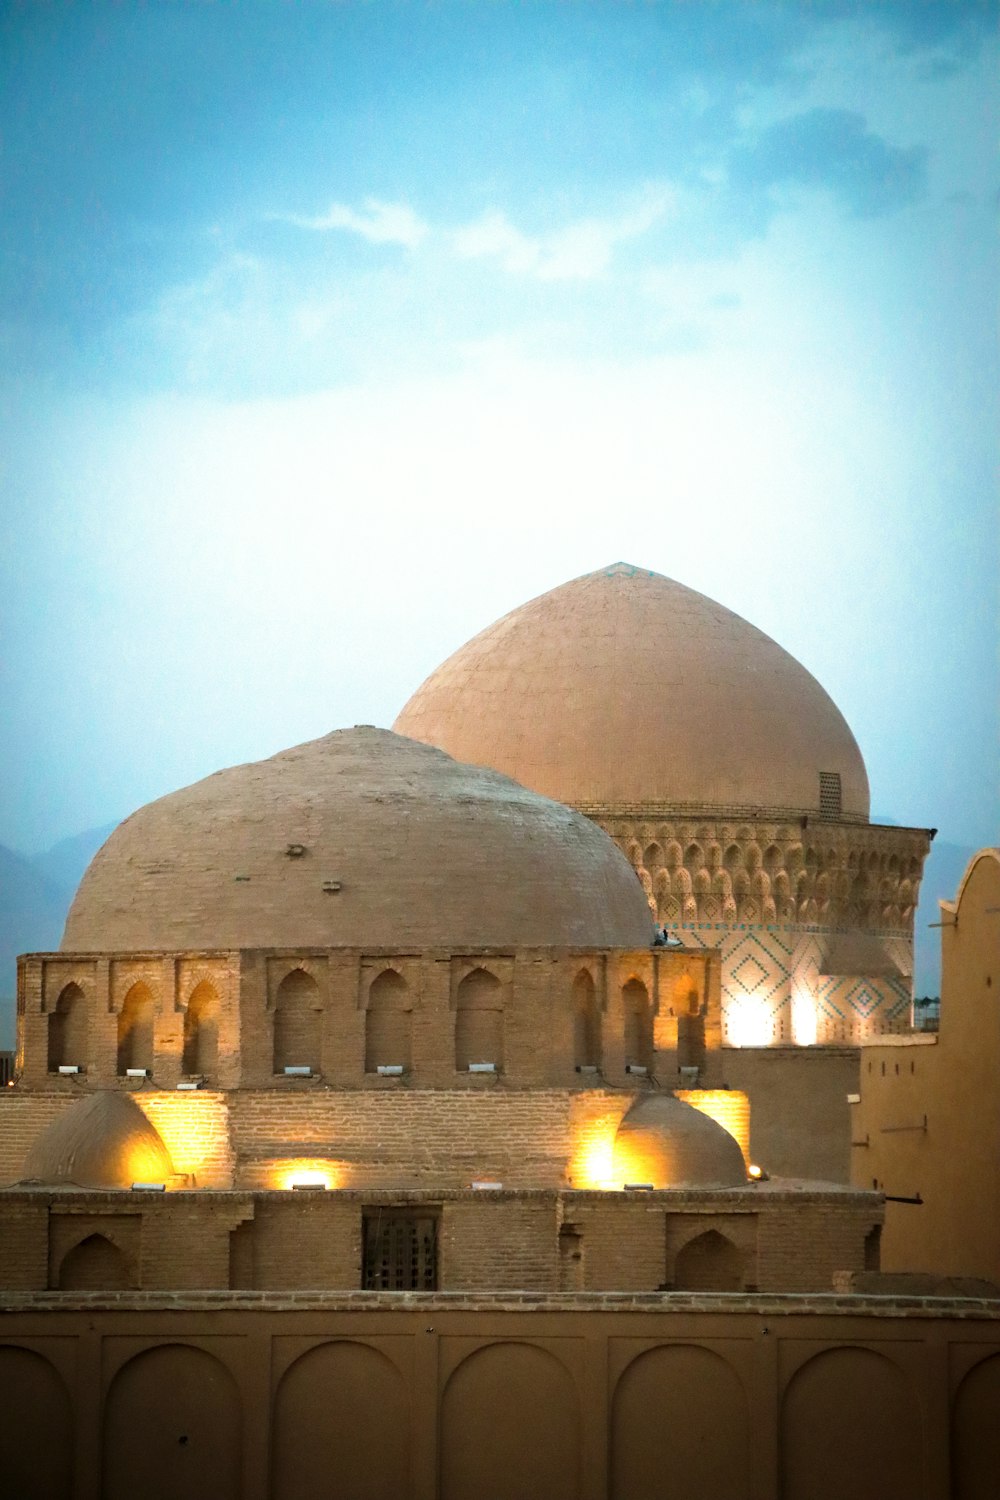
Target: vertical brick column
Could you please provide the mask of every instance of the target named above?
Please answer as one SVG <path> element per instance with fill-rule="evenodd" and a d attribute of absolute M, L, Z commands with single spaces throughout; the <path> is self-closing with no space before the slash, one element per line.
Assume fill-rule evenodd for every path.
<path fill-rule="evenodd" d="M 98 958 L 94 964 L 90 1015 L 88 1065 L 88 1080 L 94 1087 L 114 1087 L 117 1076 L 117 1016 L 112 1008 L 110 959 Z"/>
<path fill-rule="evenodd" d="M 420 992 L 413 1012 L 412 1055 L 414 1083 L 421 1087 L 451 1088 L 455 1081 L 454 1058 L 454 1014 L 451 1008 L 451 967 L 449 955 L 430 952 L 423 956 L 420 969 Z"/>
<path fill-rule="evenodd" d="M 338 1088 L 360 1088 L 364 1077 L 364 1035 L 365 1013 L 359 1006 L 360 957 L 356 954 L 338 955 L 332 952 L 329 957 L 327 997 L 322 1044 L 322 1067 L 325 1083 Z"/>
<path fill-rule="evenodd" d="M 159 997 L 154 1022 L 154 1048 L 153 1077 L 159 1088 L 174 1089 L 180 1078 L 184 1033 L 184 1012 L 178 1008 L 178 986 L 177 963 L 173 955 L 165 955 L 160 961 Z"/>
<path fill-rule="evenodd" d="M 239 954 L 239 1008 L 241 1048 L 240 1086 L 245 1088 L 269 1084 L 272 1077 L 273 1040 L 272 1018 L 267 1008 L 265 953 L 260 950 L 245 950 Z"/>

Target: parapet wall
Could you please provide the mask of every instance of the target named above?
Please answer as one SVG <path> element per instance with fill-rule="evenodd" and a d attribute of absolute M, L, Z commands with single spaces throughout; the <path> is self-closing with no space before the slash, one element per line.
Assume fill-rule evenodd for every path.
<path fill-rule="evenodd" d="M 769 1184 L 751 1188 L 612 1192 L 478 1190 L 416 1191 L 333 1191 L 179 1192 L 10 1189 L 0 1195 L 0 1286 L 39 1293 L 51 1289 L 292 1289 L 357 1290 L 364 1286 L 363 1245 L 365 1218 L 433 1218 L 437 1243 L 430 1283 L 446 1290 L 592 1291 L 655 1291 L 675 1287 L 724 1290 L 823 1291 L 832 1286 L 834 1274 L 877 1266 L 877 1239 L 884 1209 L 878 1195 L 833 1189 L 806 1191 Z"/>
<path fill-rule="evenodd" d="M 0 1378 L 7 1421 L 0 1430 L 0 1468 L 6 1493 L 29 1500 L 172 1500 L 179 1494 L 212 1495 L 214 1500 L 285 1500 L 326 1494 L 334 1474 L 338 1493 L 360 1500 L 529 1500 L 629 1500 L 675 1493 L 718 1500 L 888 1500 L 889 1496 L 976 1500 L 1000 1494 L 1000 1303 L 855 1297 L 505 1296 L 250 1294 L 145 1297 L 122 1293 L 3 1299 L 0 1314 Z"/>

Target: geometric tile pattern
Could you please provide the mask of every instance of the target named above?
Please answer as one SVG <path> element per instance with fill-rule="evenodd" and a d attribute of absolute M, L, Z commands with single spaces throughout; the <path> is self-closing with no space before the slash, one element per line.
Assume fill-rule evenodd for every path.
<path fill-rule="evenodd" d="M 866 1035 L 903 1030 L 910 1024 L 911 982 L 906 977 L 821 975 L 820 971 L 830 930 L 815 926 L 678 922 L 666 926 L 688 946 L 721 947 L 723 1031 L 725 1041 L 736 1046 L 802 1042 L 851 1044 Z M 900 965 L 909 945 L 897 939 L 885 946 Z"/>

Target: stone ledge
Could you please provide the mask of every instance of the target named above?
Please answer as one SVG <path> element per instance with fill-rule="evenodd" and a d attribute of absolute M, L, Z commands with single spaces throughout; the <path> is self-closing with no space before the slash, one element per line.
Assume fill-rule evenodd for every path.
<path fill-rule="evenodd" d="M 1000 1321 L 1000 1298 L 875 1296 L 870 1294 L 794 1293 L 779 1294 L 660 1292 L 555 1293 L 549 1292 L 329 1292 L 302 1290 L 206 1291 L 0 1293 L 0 1311 L 8 1314 L 82 1311 L 162 1312 L 245 1311 L 386 1312 L 445 1313 L 451 1311 L 513 1312 L 578 1311 L 745 1314 L 761 1316 L 838 1315 L 903 1318 L 970 1319 Z"/>

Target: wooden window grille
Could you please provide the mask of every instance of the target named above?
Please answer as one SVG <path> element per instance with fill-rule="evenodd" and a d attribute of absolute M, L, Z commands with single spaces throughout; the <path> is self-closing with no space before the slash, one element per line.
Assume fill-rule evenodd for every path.
<path fill-rule="evenodd" d="M 842 801 L 841 778 L 839 773 L 825 772 L 820 771 L 819 775 L 820 807 L 820 816 L 826 818 L 835 818 L 840 816 L 842 811 Z"/>
<path fill-rule="evenodd" d="M 432 1291 L 437 1289 L 437 1216 L 389 1209 L 373 1209 L 365 1213 L 363 1221 L 363 1289 L 368 1290 L 401 1290 Z"/>

